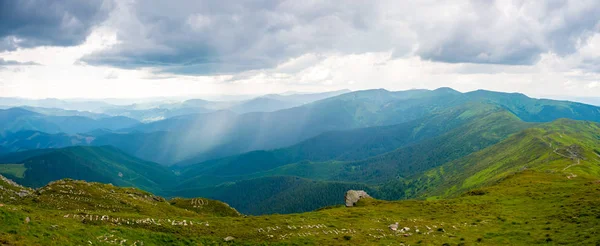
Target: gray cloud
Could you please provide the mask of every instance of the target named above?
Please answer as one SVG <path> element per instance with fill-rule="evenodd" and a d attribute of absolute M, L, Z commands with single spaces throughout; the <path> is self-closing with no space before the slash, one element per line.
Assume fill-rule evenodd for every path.
<path fill-rule="evenodd" d="M 0 58 L 0 66 L 17 66 L 30 65 L 28 66 L 35 65 L 40 65 L 39 63 L 31 62 L 32 61 L 26 62 L 20 62 L 12 60 L 5 60 L 2 58 Z"/>
<path fill-rule="evenodd" d="M 471 1 L 470 5 L 459 8 L 443 5 L 431 6 L 435 12 L 449 14 L 449 17 L 415 18 L 421 21 L 413 22 L 413 27 L 418 30 L 420 45 L 418 54 L 427 59 L 446 62 L 461 62 L 507 64 L 531 64 L 538 60 L 540 53 L 552 52 L 562 56 L 575 52 L 578 45 L 598 31 L 600 11 L 600 1 L 559 1 L 514 1 L 508 4 L 497 1 Z"/>
<path fill-rule="evenodd" d="M 29 48 L 39 46 L 70 46 L 82 43 L 90 33 L 92 28 L 106 18 L 112 9 L 112 2 L 108 0 L 63 0 L 59 1 L 47 0 L 22 0 L 16 1 L 8 0 L 4 0 L 0 2 L 0 51 L 7 50 L 13 50 L 17 48 Z"/>
<path fill-rule="evenodd" d="M 138 1 L 128 4 L 121 3 L 108 22 L 116 31 L 120 43 L 108 49 L 94 53 L 81 59 L 89 64 L 106 65 L 127 68 L 154 67 L 158 72 L 181 74 L 208 74 L 231 73 L 273 67 L 288 59 L 311 53 L 336 53 L 349 54 L 369 52 L 392 51 L 396 57 L 415 55 L 435 61 L 455 63 L 514 64 L 533 64 L 539 59 L 540 54 L 550 52 L 563 56 L 576 52 L 578 45 L 599 30 L 600 2 L 592 0 L 572 1 L 561 0 L 549 1 L 399 1 L 385 0 L 364 2 L 339 0 L 325 1 L 289 1 L 267 0 L 225 2 L 204 0 Z"/>

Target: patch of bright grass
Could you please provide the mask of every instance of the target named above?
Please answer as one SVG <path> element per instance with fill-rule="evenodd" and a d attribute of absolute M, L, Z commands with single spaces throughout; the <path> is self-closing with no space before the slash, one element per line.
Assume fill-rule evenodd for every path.
<path fill-rule="evenodd" d="M 24 166 L 24 164 L 0 164 L 0 174 L 3 174 L 16 177 L 19 178 L 23 178 L 24 176 L 25 171 L 27 170 Z"/>

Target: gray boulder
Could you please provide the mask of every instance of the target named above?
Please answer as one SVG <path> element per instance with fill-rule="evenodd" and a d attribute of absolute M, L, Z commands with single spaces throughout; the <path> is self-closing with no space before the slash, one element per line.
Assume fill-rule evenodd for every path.
<path fill-rule="evenodd" d="M 346 192 L 345 199 L 345 203 L 347 207 L 351 207 L 355 205 L 360 199 L 365 198 L 372 198 L 363 190 L 350 190 Z"/>

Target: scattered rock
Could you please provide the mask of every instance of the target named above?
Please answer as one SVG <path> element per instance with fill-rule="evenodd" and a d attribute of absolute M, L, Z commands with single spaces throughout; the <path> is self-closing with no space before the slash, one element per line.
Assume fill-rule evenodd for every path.
<path fill-rule="evenodd" d="M 228 236 L 224 238 L 224 241 L 228 242 L 231 241 L 235 240 L 235 238 L 231 236 Z"/>
<path fill-rule="evenodd" d="M 397 231 L 397 230 L 399 227 L 399 223 L 397 222 L 394 224 L 392 224 L 388 226 L 392 231 Z"/>
<path fill-rule="evenodd" d="M 346 192 L 345 199 L 345 203 L 347 207 L 351 207 L 355 205 L 360 199 L 365 198 L 372 198 L 363 190 L 350 190 Z"/>
<path fill-rule="evenodd" d="M 1 204 L 0 202 L 0 207 L 3 207 L 4 205 L 5 204 Z"/>
<path fill-rule="evenodd" d="M 29 217 L 26 217 L 24 222 L 27 224 L 28 223 L 31 221 Z"/>

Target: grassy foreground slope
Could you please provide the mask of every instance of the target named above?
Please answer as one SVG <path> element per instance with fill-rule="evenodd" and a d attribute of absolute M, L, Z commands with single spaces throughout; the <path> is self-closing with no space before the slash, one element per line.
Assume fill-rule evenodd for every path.
<path fill-rule="evenodd" d="M 525 170 L 508 176 L 494 185 L 447 200 L 389 202 L 370 199 L 360 201 L 357 207 L 332 207 L 313 212 L 297 214 L 237 217 L 221 217 L 215 214 L 202 214 L 172 206 L 167 201 L 138 190 L 76 181 L 60 181 L 38 190 L 30 196 L 0 206 L 0 243 L 12 245 L 108 245 L 112 244 L 135 245 L 166 245 L 229 244 L 249 245 L 264 244 L 353 245 L 386 245 L 403 243 L 407 245 L 495 245 L 510 244 L 514 245 L 555 244 L 592 245 L 600 239 L 598 231 L 600 224 L 600 183 L 597 179 L 584 176 L 569 179 L 560 173 L 539 172 L 531 170 Z M 405 232 L 391 231 L 387 226 L 396 222 L 410 229 Z M 225 242 L 226 237 L 233 237 L 233 241 Z"/>

